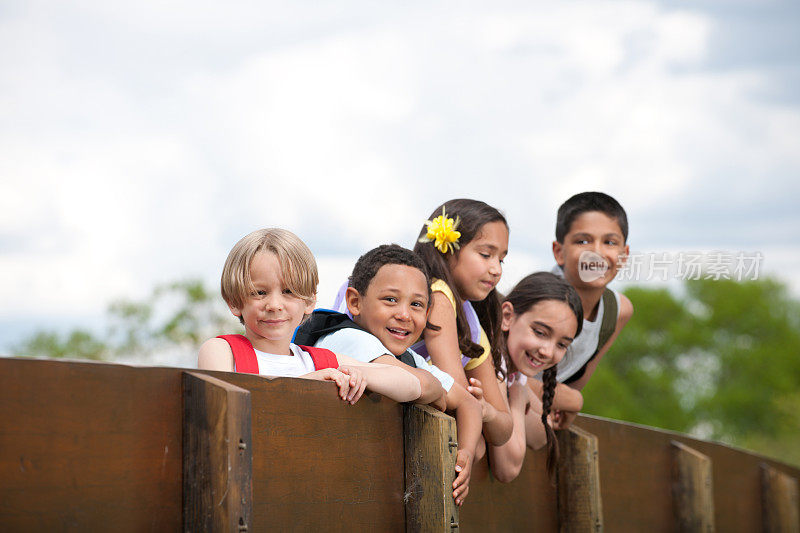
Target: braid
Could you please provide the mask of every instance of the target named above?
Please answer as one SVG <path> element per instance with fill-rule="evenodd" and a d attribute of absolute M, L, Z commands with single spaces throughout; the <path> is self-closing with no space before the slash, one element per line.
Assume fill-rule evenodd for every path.
<path fill-rule="evenodd" d="M 555 480 L 555 472 L 559 459 L 559 451 L 557 442 L 554 431 L 548 423 L 548 418 L 555 394 L 556 378 L 557 370 L 555 366 L 544 371 L 542 378 L 543 385 L 542 400 L 542 413 L 541 420 L 545 430 L 546 436 L 547 462 L 547 472 L 551 480 Z"/>

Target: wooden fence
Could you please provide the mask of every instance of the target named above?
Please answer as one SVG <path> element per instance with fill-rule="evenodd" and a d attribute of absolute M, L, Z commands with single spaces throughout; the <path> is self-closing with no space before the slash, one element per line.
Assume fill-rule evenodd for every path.
<path fill-rule="evenodd" d="M 455 509 L 450 495 L 457 438 L 453 419 L 429 408 L 407 407 L 370 393 L 353 407 L 338 399 L 333 383 L 165 368 L 140 368 L 108 364 L 0 358 L 0 531 L 234 531 L 239 533 L 270 530 L 405 531 L 800 531 L 798 483 L 799 469 L 748 452 L 663 431 L 586 416 L 579 417 L 574 429 L 560 434 L 562 457 L 557 490 L 546 477 L 543 454 L 529 452 L 521 475 L 510 484 L 501 484 L 492 478 L 485 458 L 474 465 L 470 493 L 462 509 Z"/>

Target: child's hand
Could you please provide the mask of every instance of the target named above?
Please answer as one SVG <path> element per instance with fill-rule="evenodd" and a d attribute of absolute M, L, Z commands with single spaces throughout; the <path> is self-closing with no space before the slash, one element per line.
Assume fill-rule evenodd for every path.
<path fill-rule="evenodd" d="M 483 390 L 481 381 L 475 378 L 469 378 L 469 385 L 466 390 L 469 392 L 480 402 L 482 410 L 482 421 L 487 422 L 488 410 L 489 405 L 484 398 Z"/>
<path fill-rule="evenodd" d="M 453 495 L 456 505 L 461 506 L 469 490 L 469 483 L 473 459 L 472 454 L 465 450 L 459 449 L 457 454 L 455 470 L 457 475 L 453 483 Z"/>
<path fill-rule="evenodd" d="M 568 429 L 576 417 L 578 413 L 573 411 L 565 411 L 558 410 L 551 412 L 550 417 L 551 425 L 554 429 L 563 430 Z"/>
<path fill-rule="evenodd" d="M 338 370 L 349 377 L 349 393 L 344 399 L 354 405 L 361 397 L 367 385 L 367 381 L 360 370 L 356 367 L 350 366 L 340 366 Z"/>
<path fill-rule="evenodd" d="M 339 389 L 339 396 L 346 401 L 350 386 L 350 376 L 337 369 L 329 368 L 317 371 L 307 376 L 313 379 L 334 381 L 337 385 Z"/>

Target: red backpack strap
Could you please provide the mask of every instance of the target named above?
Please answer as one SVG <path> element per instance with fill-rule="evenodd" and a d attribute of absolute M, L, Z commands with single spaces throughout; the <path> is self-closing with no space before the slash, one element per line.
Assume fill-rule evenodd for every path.
<path fill-rule="evenodd" d="M 244 373 L 259 374 L 258 364 L 255 352 L 253 346 L 245 336 L 237 334 L 231 335 L 221 335 L 217 337 L 226 340 L 231 348 L 234 357 L 235 365 L 235 371 L 239 373 Z"/>
<path fill-rule="evenodd" d="M 304 346 L 300 346 L 298 347 L 307 352 L 311 356 L 316 370 L 321 370 L 327 368 L 338 368 L 339 364 L 335 354 L 331 351 L 323 348 Z"/>

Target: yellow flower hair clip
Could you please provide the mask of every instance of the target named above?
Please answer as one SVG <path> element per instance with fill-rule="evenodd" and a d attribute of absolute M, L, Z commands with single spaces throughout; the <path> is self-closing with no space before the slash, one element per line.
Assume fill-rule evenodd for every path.
<path fill-rule="evenodd" d="M 456 229 L 460 221 L 458 215 L 455 219 L 446 217 L 445 208 L 443 207 L 442 214 L 432 220 L 426 221 L 427 227 L 427 234 L 419 239 L 419 243 L 433 242 L 435 247 L 442 253 L 445 254 L 459 248 L 458 240 L 462 234 Z"/>

